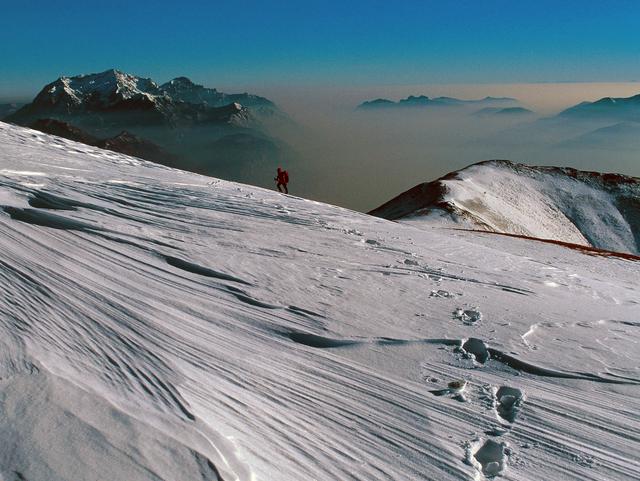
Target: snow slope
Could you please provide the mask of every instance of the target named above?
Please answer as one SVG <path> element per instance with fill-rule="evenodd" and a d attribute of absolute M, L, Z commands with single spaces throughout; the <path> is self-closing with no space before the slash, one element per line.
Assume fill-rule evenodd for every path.
<path fill-rule="evenodd" d="M 182 172 L 0 122 L 0 437 L 0 480 L 222 480 L 226 481 L 377 480 L 620 480 L 640 479 L 640 397 L 640 303 L 638 262 L 591 256 L 558 246 L 462 231 L 424 230 L 277 193 Z"/>
<path fill-rule="evenodd" d="M 381 217 L 428 228 L 435 225 L 453 225 L 496 232 L 522 235 L 584 245 L 618 252 L 640 253 L 640 179 L 616 174 L 602 174 L 555 167 L 532 167 L 507 161 L 497 160 L 478 163 L 430 183 L 420 184 L 376 209 L 371 214 Z"/>

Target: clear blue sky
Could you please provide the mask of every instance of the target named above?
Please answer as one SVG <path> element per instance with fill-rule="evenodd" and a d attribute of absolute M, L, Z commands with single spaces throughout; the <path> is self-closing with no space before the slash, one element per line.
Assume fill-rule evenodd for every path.
<path fill-rule="evenodd" d="M 376 0 L 272 1 L 120 1 L 0 0 L 0 98 L 22 93 L 30 95 L 59 76 L 100 71 L 112 67 L 161 81 L 183 74 L 209 85 L 311 84 L 358 85 L 420 83 L 497 83 L 554 81 L 624 81 L 640 79 L 640 1 L 636 0 L 444 0 L 380 1 Z"/>

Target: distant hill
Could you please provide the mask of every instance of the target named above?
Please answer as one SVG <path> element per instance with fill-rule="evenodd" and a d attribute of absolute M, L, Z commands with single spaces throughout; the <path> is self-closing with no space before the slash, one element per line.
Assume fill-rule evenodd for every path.
<path fill-rule="evenodd" d="M 473 115 L 484 117 L 511 117 L 528 116 L 535 113 L 527 108 L 521 107 L 508 107 L 504 108 L 496 107 L 485 107 L 473 113 Z"/>
<path fill-rule="evenodd" d="M 178 166 L 182 164 L 177 156 L 167 152 L 155 144 L 139 137 L 126 131 L 123 131 L 116 136 L 98 141 L 95 145 L 97 147 L 137 157 L 170 166 Z"/>
<path fill-rule="evenodd" d="M 153 143 L 128 132 L 124 131 L 113 137 L 102 139 L 97 138 L 66 122 L 53 119 L 39 119 L 31 124 L 30 127 L 36 130 L 86 144 L 152 161 L 166 165 L 176 166 L 181 164 L 178 157 L 167 152 Z"/>
<path fill-rule="evenodd" d="M 636 254 L 640 253 L 640 179 L 622 175 L 580 171 L 569 168 L 545 167 L 532 167 L 507 161 L 486 161 L 451 173 L 435 181 L 419 184 L 370 212 L 370 214 L 387 219 L 407 222 L 420 227 L 446 225 L 547 239 Z"/>
<path fill-rule="evenodd" d="M 419 96 L 410 96 L 396 102 L 382 98 L 363 102 L 356 108 L 359 110 L 372 110 L 377 109 L 400 108 L 442 107 L 455 107 L 471 105 L 500 106 L 498 105 L 518 105 L 518 99 L 503 97 L 487 97 L 480 99 L 467 100 L 450 97 L 441 97 L 431 98 L 427 96 L 421 95 Z"/>
<path fill-rule="evenodd" d="M 366 101 L 360 104 L 357 108 L 362 110 L 367 109 L 389 108 L 398 107 L 398 105 L 396 102 L 386 99 L 379 98 L 374 100 Z"/>
<path fill-rule="evenodd" d="M 108 148 L 123 148 L 125 152 L 159 162 L 173 165 L 177 158 L 182 160 L 181 168 L 188 169 L 198 165 L 198 172 L 270 187 L 269 175 L 261 174 L 265 179 L 240 176 L 240 172 L 248 172 L 243 163 L 253 163 L 259 158 L 265 165 L 265 172 L 284 160 L 283 156 L 291 154 L 289 150 L 278 150 L 282 144 L 271 137 L 265 123 L 290 122 L 289 117 L 270 100 L 250 93 L 230 94 L 196 84 L 185 77 L 179 77 L 160 85 L 148 78 L 139 77 L 113 69 L 101 73 L 60 78 L 45 86 L 31 103 L 23 106 L 6 117 L 6 121 L 25 126 L 33 126 L 42 119 L 47 119 L 50 123 L 41 128 L 67 128 L 50 122 L 60 121 L 80 130 L 93 139 L 112 139 Z M 267 151 L 259 149 L 252 158 L 247 146 L 257 146 L 266 140 L 276 147 Z M 240 133 L 243 138 L 253 138 L 254 142 L 239 143 L 234 141 Z M 72 133 L 67 130 L 64 136 Z"/>
<path fill-rule="evenodd" d="M 15 112 L 25 104 L 21 103 L 3 103 L 5 104 L 0 104 L 0 119 L 2 119 L 7 116 L 14 113 Z"/>
<path fill-rule="evenodd" d="M 618 98 L 606 97 L 593 102 L 583 102 L 575 106 L 569 108 L 561 112 L 557 117 L 581 120 L 602 120 L 625 121 L 633 121 L 640 122 L 640 94 L 626 98 Z"/>
<path fill-rule="evenodd" d="M 89 134 L 81 129 L 66 122 L 54 119 L 38 119 L 29 125 L 30 128 L 49 134 L 90 145 L 95 145 L 99 140 L 98 138 Z"/>
<path fill-rule="evenodd" d="M 640 122 L 621 122 L 612 125 L 596 129 L 557 144 L 558 147 L 566 148 L 585 149 L 600 149 L 614 151 L 640 151 Z"/>

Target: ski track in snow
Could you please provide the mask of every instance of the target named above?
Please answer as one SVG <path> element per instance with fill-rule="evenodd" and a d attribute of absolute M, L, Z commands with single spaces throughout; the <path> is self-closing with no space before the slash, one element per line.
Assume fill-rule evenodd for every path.
<path fill-rule="evenodd" d="M 269 481 L 274 480 L 481 480 L 487 478 L 518 480 L 640 480 L 640 400 L 640 305 L 638 263 L 617 259 L 595 258 L 557 246 L 457 231 L 424 231 L 295 197 L 173 170 L 129 157 L 0 123 L 0 342 L 0 430 L 6 446 L 0 451 L 0 479 L 55 480 L 88 479 Z"/>

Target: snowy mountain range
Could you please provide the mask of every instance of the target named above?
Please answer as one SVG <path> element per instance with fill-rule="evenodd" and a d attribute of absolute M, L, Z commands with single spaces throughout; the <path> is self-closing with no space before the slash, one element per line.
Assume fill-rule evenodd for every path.
<path fill-rule="evenodd" d="M 146 149 L 152 155 L 145 158 L 185 169 L 247 182 L 260 183 L 260 179 L 269 179 L 277 164 L 289 155 L 287 147 L 269 134 L 268 123 L 289 122 L 287 116 L 271 101 L 263 97 L 246 93 L 228 94 L 193 83 L 184 76 L 159 85 L 151 79 L 138 77 L 112 69 L 101 73 L 60 78 L 44 87 L 33 101 L 6 117 L 6 121 L 29 127 L 47 126 L 54 122 L 64 122 L 88 136 L 103 139 L 119 136 L 124 131 L 155 147 Z M 246 164 L 246 149 L 233 151 L 234 141 L 238 134 L 253 138 L 255 143 L 270 143 L 274 148 L 266 154 L 257 153 L 250 166 Z M 214 149 L 217 144 L 227 145 L 224 152 Z M 257 170 L 257 175 L 246 174 Z"/>
<path fill-rule="evenodd" d="M 220 107 L 236 103 L 246 107 L 250 108 L 252 112 L 268 116 L 283 115 L 273 102 L 263 97 L 247 93 L 235 94 L 228 94 L 220 92 L 216 89 L 208 88 L 194 83 L 189 79 L 185 77 L 178 77 L 160 86 L 160 90 L 172 99 L 190 104 L 201 105 L 205 105 L 209 107 Z"/>
<path fill-rule="evenodd" d="M 56 481 L 122 480 L 313 481 L 504 480 L 626 481 L 640 478 L 639 365 L 638 262 L 529 240 L 458 230 L 422 229 L 267 190 L 205 177 L 0 122 L 0 434 L 0 476 L 3 480 Z M 504 184 L 514 183 L 520 167 L 496 163 L 472 167 L 458 183 L 474 186 L 473 171 L 512 176 Z M 579 193 L 590 187 L 580 177 L 549 172 Z M 519 173 L 541 183 L 543 170 Z"/>
<path fill-rule="evenodd" d="M 379 99 L 367 101 L 360 104 L 357 109 L 361 110 L 406 108 L 439 107 L 479 106 L 518 105 L 518 99 L 503 97 L 486 97 L 482 99 L 468 100 L 446 97 L 431 98 L 425 95 L 413 96 L 413 95 L 395 102 L 387 99 Z"/>
<path fill-rule="evenodd" d="M 616 251 L 640 254 L 640 179 L 616 174 L 604 174 L 552 167 L 532 167 L 507 161 L 487 161 L 449 174 L 435 181 L 418 185 L 370 212 L 372 215 L 428 228 L 437 225 L 446 225 L 547 239 Z"/>
<path fill-rule="evenodd" d="M 259 107 L 262 111 L 278 109 L 269 99 L 249 94 L 227 94 L 195 84 L 185 77 L 180 77 L 159 86 L 151 79 L 138 77 L 112 69 L 101 73 L 71 77 L 62 77 L 44 87 L 31 103 L 9 116 L 7 120 L 17 123 L 27 123 L 40 118 L 55 118 L 60 116 L 97 127 L 106 128 L 113 122 L 119 128 L 123 122 L 138 124 L 156 124 L 179 125 L 183 123 L 197 123 L 216 122 L 247 126 L 254 120 L 247 107 Z M 91 114 L 87 119 L 79 116 Z M 122 118 L 125 113 L 128 117 Z"/>

